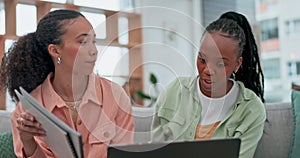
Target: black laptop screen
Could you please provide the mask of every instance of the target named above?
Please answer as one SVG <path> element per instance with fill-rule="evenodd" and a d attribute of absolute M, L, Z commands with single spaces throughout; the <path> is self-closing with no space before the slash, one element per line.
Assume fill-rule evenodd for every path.
<path fill-rule="evenodd" d="M 108 146 L 108 158 L 169 158 L 167 157 L 176 158 L 181 158 L 185 157 L 192 158 L 238 158 L 239 154 L 240 144 L 240 139 L 235 138 L 231 139 L 216 139 L 196 141 L 175 142 L 169 143 L 158 143 L 142 144 L 138 144 L 115 146 Z"/>

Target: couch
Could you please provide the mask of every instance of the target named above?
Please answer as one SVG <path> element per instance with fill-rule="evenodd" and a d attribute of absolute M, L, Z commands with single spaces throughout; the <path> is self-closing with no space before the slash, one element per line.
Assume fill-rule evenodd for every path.
<path fill-rule="evenodd" d="M 265 122 L 263 135 L 258 145 L 254 158 L 288 158 L 290 154 L 293 135 L 294 125 L 292 109 L 291 103 L 268 103 L 265 104 L 267 115 L 267 119 Z M 133 112 L 135 115 L 136 130 L 135 137 L 135 143 L 144 143 L 150 141 L 150 132 L 151 122 L 154 110 L 153 108 L 147 108 L 143 109 L 143 108 L 134 107 Z"/>
<path fill-rule="evenodd" d="M 0 110 L 0 158 L 12 158 L 16 157 L 13 150 L 12 135 L 11 131 L 10 114 L 9 112 Z"/>
<path fill-rule="evenodd" d="M 291 103 L 274 103 L 270 104 L 265 104 L 267 112 L 267 119 L 265 123 L 264 132 L 262 138 L 259 143 L 254 158 L 288 158 L 291 148 L 291 142 L 293 135 L 293 130 L 294 126 L 293 119 L 293 115 L 291 105 Z M 146 143 L 150 141 L 150 129 L 154 108 L 149 108 L 133 107 L 133 111 L 135 119 L 136 129 L 135 136 L 134 138 L 136 143 Z M 11 130 L 9 116 L 10 118 L 10 113 L 5 111 L 0 111 L 0 133 L 10 134 Z M 1 146 L 3 146 L 3 142 L 1 139 L 0 142 L 0 150 L 3 150 Z M 7 152 L 12 149 L 10 145 L 9 148 L 5 148 Z M 4 151 L 0 151 L 0 158 L 2 152 L 2 155 Z M 1 134 L 0 135 L 0 140 L 1 138 Z"/>

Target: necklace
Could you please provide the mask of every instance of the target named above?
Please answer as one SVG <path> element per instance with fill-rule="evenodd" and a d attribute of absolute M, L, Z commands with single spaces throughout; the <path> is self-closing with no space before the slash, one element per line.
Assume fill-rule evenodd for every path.
<path fill-rule="evenodd" d="M 66 105 L 67 105 L 73 110 L 78 110 L 79 107 L 82 100 L 77 100 L 79 101 L 69 102 L 65 101 Z"/>
<path fill-rule="evenodd" d="M 76 129 L 76 122 L 77 120 L 79 107 L 82 100 L 78 100 L 80 101 L 68 102 L 65 101 L 66 105 L 70 108 L 71 118 L 72 116 L 73 123 Z"/>
<path fill-rule="evenodd" d="M 83 96 L 86 90 L 87 90 L 89 77 L 88 76 L 87 81 L 85 85 L 84 91 L 82 93 L 79 98 L 76 98 L 77 101 L 67 101 L 70 100 L 60 93 L 60 92 L 54 85 L 54 83 L 52 83 L 52 86 L 54 90 L 64 101 L 69 107 L 70 104 L 70 107 L 77 107 L 79 106 Z M 75 98 L 73 99 L 75 100 Z"/>

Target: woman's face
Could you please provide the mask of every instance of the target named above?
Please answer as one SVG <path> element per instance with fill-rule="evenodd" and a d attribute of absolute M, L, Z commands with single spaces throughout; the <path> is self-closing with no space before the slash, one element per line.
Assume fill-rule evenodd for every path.
<path fill-rule="evenodd" d="M 97 57 L 97 50 L 95 44 L 95 34 L 93 28 L 89 22 L 83 17 L 79 17 L 72 20 L 65 26 L 66 32 L 62 37 L 62 44 L 58 49 L 60 56 L 61 60 L 61 64 L 58 65 L 63 71 L 72 73 L 73 75 L 80 74 L 87 75 L 93 72 L 93 70 Z"/>
<path fill-rule="evenodd" d="M 232 73 L 237 71 L 242 62 L 242 57 L 238 57 L 238 41 L 234 41 L 233 39 L 226 37 L 217 32 L 211 34 L 206 32 L 202 40 L 198 56 L 197 63 L 198 72 L 200 77 L 200 88 L 203 94 L 209 97 L 220 97 L 225 95 L 229 91 L 231 87 L 231 82 L 228 80 Z"/>

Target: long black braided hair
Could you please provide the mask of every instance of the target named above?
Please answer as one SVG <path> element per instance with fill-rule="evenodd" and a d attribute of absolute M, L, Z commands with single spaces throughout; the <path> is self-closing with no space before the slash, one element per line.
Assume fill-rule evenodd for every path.
<path fill-rule="evenodd" d="M 265 102 L 264 97 L 264 77 L 261 65 L 260 66 L 260 61 L 257 47 L 254 36 L 253 35 L 251 27 L 247 19 L 244 15 L 231 11 L 221 14 L 220 18 L 231 19 L 235 21 L 244 31 L 245 37 L 245 44 L 243 48 L 242 56 L 244 60 L 243 61 L 241 66 L 239 70 L 235 75 L 236 79 L 243 82 L 245 86 L 255 92 L 257 96 L 261 98 L 262 102 Z"/>

